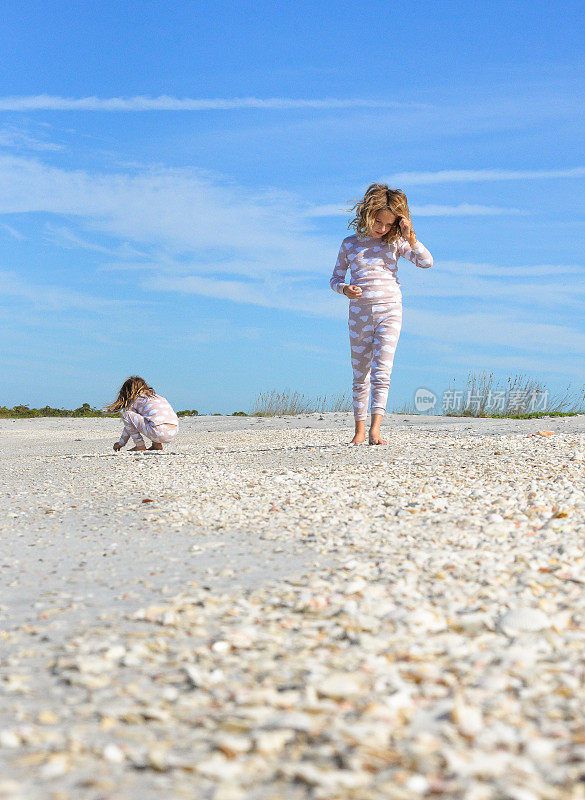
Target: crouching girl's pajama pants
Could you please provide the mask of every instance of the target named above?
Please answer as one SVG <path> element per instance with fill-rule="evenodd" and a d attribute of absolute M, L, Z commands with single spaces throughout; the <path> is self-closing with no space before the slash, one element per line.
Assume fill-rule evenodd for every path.
<path fill-rule="evenodd" d="M 124 425 L 124 433 L 131 437 L 135 444 L 139 445 L 144 444 L 143 435 L 153 442 L 160 443 L 168 443 L 173 439 L 177 432 L 178 426 L 167 423 L 154 424 L 152 421 L 131 410 L 126 410 L 121 414 Z"/>
<path fill-rule="evenodd" d="M 355 420 L 365 420 L 368 408 L 368 399 L 371 384 L 371 414 L 381 414 L 385 412 L 394 357 L 402 324 L 402 295 L 397 275 L 397 261 L 402 256 L 421 268 L 430 268 L 433 264 L 432 255 L 420 241 L 413 246 L 401 236 L 388 244 L 377 238 L 355 234 L 347 237 L 343 240 L 330 283 L 332 289 L 342 295 L 348 284 L 344 282 L 347 270 L 351 271 L 351 285 L 358 286 L 363 291 L 359 298 L 350 300 L 349 307 L 349 332 L 353 373 L 353 405 Z"/>
<path fill-rule="evenodd" d="M 353 402 L 354 416 L 356 420 L 366 420 L 371 383 L 371 414 L 385 414 L 394 357 L 402 325 L 402 303 L 400 299 L 373 305 L 367 302 L 363 303 L 358 300 L 350 300 L 349 317 L 348 321 L 353 373 Z"/>

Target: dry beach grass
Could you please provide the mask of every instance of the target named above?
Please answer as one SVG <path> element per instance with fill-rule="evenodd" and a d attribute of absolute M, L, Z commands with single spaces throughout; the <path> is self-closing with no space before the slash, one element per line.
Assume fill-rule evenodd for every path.
<path fill-rule="evenodd" d="M 385 423 L 388 447 L 345 447 L 351 415 L 327 413 L 277 419 L 203 417 L 183 420 L 177 442 L 161 455 L 110 454 L 120 423 L 110 419 L 0 421 L 3 447 L 0 531 L 2 537 L 0 797 L 21 800 L 199 798 L 213 800 L 312 798 L 323 800 L 408 800 L 428 796 L 462 800 L 581 800 L 585 774 L 585 573 L 584 416 L 529 420 L 389 416 Z"/>
<path fill-rule="evenodd" d="M 254 402 L 250 412 L 251 416 L 278 416 L 333 412 L 351 412 L 352 404 L 348 394 L 340 394 L 332 396 L 321 396 L 313 397 L 296 391 L 286 390 L 271 390 L 260 393 Z"/>

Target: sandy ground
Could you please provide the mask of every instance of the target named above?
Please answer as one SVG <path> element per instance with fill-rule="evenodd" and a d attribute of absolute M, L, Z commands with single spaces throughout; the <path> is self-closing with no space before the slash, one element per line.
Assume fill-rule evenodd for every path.
<path fill-rule="evenodd" d="M 247 761 L 238 777 L 228 772 L 138 764 L 122 734 L 113 749 L 93 741 L 104 721 L 86 706 L 116 694 L 116 678 L 100 687 L 73 683 L 57 667 L 76 642 L 87 651 L 91 642 L 110 639 L 123 647 L 150 623 L 153 637 L 160 622 L 155 612 L 136 620 L 136 611 L 177 603 L 178 596 L 198 593 L 235 602 L 259 592 L 282 593 L 291 583 L 320 597 L 319 580 L 337 581 L 343 564 L 357 556 L 362 567 L 355 578 L 381 588 L 370 569 L 391 553 L 399 559 L 404 541 L 416 561 L 416 546 L 460 563 L 491 534 L 517 537 L 515 559 L 525 552 L 524 532 L 536 537 L 530 546 L 548 557 L 567 537 L 585 533 L 582 502 L 585 416 L 528 420 L 485 420 L 389 414 L 383 424 L 390 443 L 384 447 L 346 447 L 353 427 L 350 414 L 317 414 L 284 418 L 205 417 L 182 419 L 177 440 L 161 454 L 112 453 L 112 445 L 121 432 L 118 420 L 70 419 L 0 420 L 2 451 L 0 494 L 1 576 L 0 615 L 1 678 L 5 692 L 0 711 L 0 798 L 44 798 L 90 800 L 101 798 L 199 797 L 226 800 L 248 798 L 420 797 L 434 788 L 437 795 L 474 800 L 507 796 L 525 800 L 545 794 L 502 794 L 501 776 L 478 777 L 489 788 L 473 795 L 475 775 L 434 777 L 421 766 L 390 782 L 402 790 L 392 794 L 379 769 L 344 766 L 340 772 L 360 774 L 356 784 L 337 784 L 315 775 L 256 765 L 258 778 L 250 784 Z M 581 798 L 568 787 L 569 772 L 557 764 L 557 778 L 546 789 L 550 798 Z M 230 764 L 245 757 L 215 743 L 216 751 Z M 449 503 L 421 508 L 418 497 L 449 497 Z M 468 525 L 471 545 L 458 543 L 448 536 Z M 80 723 L 79 744 L 73 746 L 63 732 Z M 571 551 L 563 569 L 581 570 L 577 552 Z M 366 588 L 354 592 L 357 602 L 368 606 Z M 170 720 L 168 733 L 178 732 L 184 722 Z M 508 566 L 511 582 L 519 578 L 512 558 Z M 315 741 L 301 758 L 311 764 Z M 565 599 L 548 612 L 558 615 L 567 604 Z M 283 742 L 277 759 L 291 758 Z M 552 525 L 559 508 L 577 509 L 564 514 Z M 323 668 L 340 670 L 327 656 Z M 488 612 L 502 612 L 501 597 Z M 538 534 L 548 535 L 539 551 Z M 215 763 L 208 749 L 202 761 Z M 494 560 L 492 540 L 485 552 Z M 526 774 L 516 780 L 526 788 Z"/>
<path fill-rule="evenodd" d="M 143 499 L 156 499 L 157 514 L 164 520 L 164 503 L 175 468 L 179 482 L 197 461 L 202 437 L 216 459 L 227 462 L 233 453 L 236 462 L 227 468 L 237 470 L 238 438 L 234 434 L 258 436 L 255 465 L 271 469 L 300 469 L 309 464 L 326 462 L 331 447 L 344 445 L 352 436 L 352 415 L 329 413 L 277 418 L 205 417 L 183 419 L 178 440 L 157 457 L 165 466 L 162 490 L 151 479 L 151 456 L 135 455 L 126 450 L 116 455 L 110 448 L 119 435 L 120 423 L 116 420 L 42 419 L 0 420 L 3 447 L 2 480 L 2 512 L 12 521 L 7 525 L 14 535 L 3 537 L 1 619 L 5 625 L 35 621 L 54 596 L 71 595 L 72 607 L 59 627 L 66 632 L 72 623 L 83 623 L 109 608 L 131 607 L 166 588 L 172 593 L 186 582 L 203 581 L 217 589 L 235 585 L 254 586 L 260 580 L 290 573 L 314 562 L 314 553 L 295 542 L 278 542 L 278 553 L 271 546 L 255 542 L 252 530 L 242 534 L 223 529 L 218 537 L 208 534 L 205 552 L 191 552 L 192 532 L 179 527 L 173 530 L 173 547 L 169 549 L 159 533 L 147 529 L 153 513 Z M 449 437 L 461 434 L 488 436 L 505 434 L 525 436 L 543 429 L 561 433 L 585 432 L 585 416 L 520 420 L 463 419 L 435 416 L 387 415 L 383 430 L 406 428 L 424 431 L 439 431 Z M 350 460 L 375 458 L 390 466 L 396 455 L 395 444 L 381 448 L 360 447 L 346 452 Z M 282 447 L 263 447 L 263 431 L 295 431 L 296 442 L 282 441 Z M 237 564 L 236 575 L 222 578 L 221 569 Z M 180 489 L 197 491 L 196 483 L 186 482 Z M 114 477 L 124 472 L 122 493 Z M 81 592 L 84 600 L 77 605 L 74 598 Z M 327 444 L 318 436 L 319 432 L 327 433 Z"/>

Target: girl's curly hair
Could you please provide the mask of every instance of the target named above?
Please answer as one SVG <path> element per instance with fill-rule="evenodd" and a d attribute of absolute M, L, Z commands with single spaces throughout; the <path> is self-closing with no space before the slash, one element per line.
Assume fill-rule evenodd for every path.
<path fill-rule="evenodd" d="M 405 217 L 410 223 L 411 219 L 406 195 L 400 190 L 390 188 L 385 184 L 374 183 L 369 186 L 362 200 L 356 202 L 349 210 L 355 210 L 355 216 L 348 224 L 348 228 L 353 226 L 360 237 L 367 237 L 370 233 L 377 213 L 382 210 L 387 210 L 396 216 L 396 220 L 391 226 L 388 232 L 381 237 L 381 241 L 388 243 L 392 242 L 402 235 L 399 223 L 401 217 Z M 413 228 L 411 228 L 410 242 L 412 246 L 417 240 Z"/>
<path fill-rule="evenodd" d="M 112 403 L 105 407 L 107 411 L 121 411 L 127 409 L 139 395 L 154 396 L 156 392 L 139 376 L 131 376 L 125 380 L 120 389 L 116 400 Z"/>

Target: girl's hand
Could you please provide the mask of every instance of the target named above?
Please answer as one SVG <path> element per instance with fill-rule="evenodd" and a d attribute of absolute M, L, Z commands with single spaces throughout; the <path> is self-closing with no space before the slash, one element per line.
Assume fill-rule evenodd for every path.
<path fill-rule="evenodd" d="M 402 234 L 404 238 L 412 242 L 413 232 L 411 223 L 408 219 L 404 217 L 400 217 L 399 222 L 400 229 Z"/>
<path fill-rule="evenodd" d="M 114 451 L 118 452 L 118 451 L 122 449 L 122 445 L 118 442 L 116 442 L 113 446 Z"/>
<path fill-rule="evenodd" d="M 349 285 L 344 288 L 343 293 L 350 299 L 356 299 L 361 296 L 362 290 L 359 286 L 353 285 Z"/>

